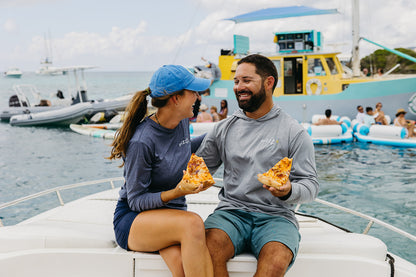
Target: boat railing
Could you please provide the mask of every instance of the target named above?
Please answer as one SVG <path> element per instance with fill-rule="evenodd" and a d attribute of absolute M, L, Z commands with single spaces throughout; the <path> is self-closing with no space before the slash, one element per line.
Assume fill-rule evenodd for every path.
<path fill-rule="evenodd" d="M 394 226 L 376 218 L 370 216 L 348 208 L 329 202 L 318 198 L 316 198 L 314 202 L 316 202 L 328 207 L 334 208 L 336 209 L 352 215 L 357 216 L 364 219 L 368 221 L 367 225 L 363 231 L 362 232 L 363 234 L 367 234 L 370 230 L 373 225 L 376 224 L 390 230 L 407 238 L 411 240 L 416 242 L 416 236 L 409 233 Z M 301 204 L 298 204 L 295 208 L 295 212 L 299 212 L 299 211 Z M 215 181 L 219 181 L 222 183 L 223 179 L 221 178 L 215 178 L 214 177 Z"/>
<path fill-rule="evenodd" d="M 316 197 L 315 202 L 316 202 L 329 207 L 357 216 L 364 219 L 368 221 L 367 225 L 362 232 L 363 234 L 367 234 L 375 223 L 383 227 L 401 235 L 411 240 L 416 241 L 416 236 L 409 233 L 394 226 L 383 221 L 365 214 L 356 211 L 336 204 L 317 198 Z M 302 204 L 298 204 L 295 209 L 295 212 L 298 212 L 301 205 Z"/>
<path fill-rule="evenodd" d="M 32 99 L 30 100 L 34 100 L 38 103 L 41 99 L 40 93 L 36 87 L 36 86 L 29 84 L 17 84 L 12 86 L 15 93 L 18 97 L 21 105 L 23 108 L 23 102 L 27 101 L 28 106 L 31 106 L 36 104 L 30 104 L 29 99 L 29 95 L 32 95 Z"/>
<path fill-rule="evenodd" d="M 117 177 L 115 178 L 111 178 L 89 181 L 74 184 L 66 185 L 48 189 L 37 193 L 14 200 L 6 203 L 0 204 L 0 210 L 5 208 L 10 207 L 28 200 L 37 198 L 48 194 L 55 193 L 58 199 L 61 206 L 65 205 L 62 197 L 60 192 L 65 190 L 77 188 L 87 186 L 108 183 L 113 190 L 115 187 L 114 182 L 124 181 L 124 177 Z M 373 225 L 377 224 L 383 227 L 401 235 L 411 240 L 416 241 L 416 236 L 413 235 L 394 226 L 373 217 L 333 203 L 318 198 L 314 201 L 321 204 L 359 217 L 364 219 L 368 221 L 367 227 L 363 230 L 363 234 L 367 234 L 370 230 Z M 298 204 L 295 209 L 295 212 L 298 212 L 301 205 L 302 204 Z M 217 181 L 222 183 L 223 179 L 221 178 L 213 178 Z M 0 227 L 4 226 L 0 218 Z"/>
<path fill-rule="evenodd" d="M 0 204 L 0 210 L 10 207 L 29 200 L 53 193 L 55 193 L 58 199 L 61 206 L 66 205 L 61 195 L 61 191 L 87 186 L 94 185 L 109 183 L 110 186 L 113 190 L 115 187 L 114 183 L 119 181 L 123 181 L 125 179 L 122 177 L 116 177 L 114 178 L 109 178 L 97 180 L 89 181 L 73 184 L 56 187 L 52 188 L 36 193 L 26 196 L 17 199 L 6 203 Z M 0 227 L 4 226 L 0 218 Z"/>

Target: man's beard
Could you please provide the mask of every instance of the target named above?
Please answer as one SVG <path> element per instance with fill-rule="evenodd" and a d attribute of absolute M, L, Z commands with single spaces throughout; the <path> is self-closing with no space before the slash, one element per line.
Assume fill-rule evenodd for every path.
<path fill-rule="evenodd" d="M 236 93 L 238 104 L 241 109 L 245 112 L 253 112 L 257 110 L 262 105 L 266 98 L 266 94 L 265 89 L 263 84 L 260 90 L 257 94 L 253 94 L 251 91 L 247 90 L 241 91 Z M 240 101 L 238 95 L 240 93 L 247 93 L 251 95 L 250 100 L 244 100 Z"/>

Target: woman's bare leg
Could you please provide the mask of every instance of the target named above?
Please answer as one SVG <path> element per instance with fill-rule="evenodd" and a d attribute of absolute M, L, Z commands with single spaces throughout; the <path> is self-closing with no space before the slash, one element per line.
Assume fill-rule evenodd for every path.
<path fill-rule="evenodd" d="M 213 276 L 213 269 L 210 255 L 206 245 L 204 224 L 200 216 L 194 213 L 180 210 L 168 209 L 161 209 L 142 212 L 135 219 L 131 227 L 128 242 L 129 249 L 136 251 L 157 251 L 173 245 L 180 245 L 183 268 L 186 276 Z"/>
<path fill-rule="evenodd" d="M 173 277 L 185 277 L 185 275 L 182 264 L 181 249 L 180 245 L 175 245 L 159 250 L 159 253 L 167 265 Z"/>

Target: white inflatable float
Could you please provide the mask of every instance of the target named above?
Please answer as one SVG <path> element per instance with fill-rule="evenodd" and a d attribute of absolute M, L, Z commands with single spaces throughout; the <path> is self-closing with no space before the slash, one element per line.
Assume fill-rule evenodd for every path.
<path fill-rule="evenodd" d="M 189 127 L 190 129 L 190 133 L 191 137 L 197 137 L 201 135 L 205 134 L 213 128 L 216 123 L 217 122 L 208 122 L 204 123 L 191 123 Z"/>
<path fill-rule="evenodd" d="M 113 139 L 115 138 L 116 130 L 106 129 L 102 129 L 93 127 L 89 127 L 84 125 L 74 124 L 70 124 L 70 129 L 75 132 L 79 134 L 84 135 L 100 138 L 107 139 Z"/>
<path fill-rule="evenodd" d="M 312 124 L 304 123 L 302 124 L 303 126 L 311 137 L 314 144 L 335 144 L 351 142 L 353 141 L 353 136 L 351 128 L 351 121 L 348 117 L 332 116 L 330 118 L 339 122 L 342 121 L 343 123 L 339 125 L 312 125 L 318 122 L 318 120 L 325 117 L 325 115 L 314 115 L 312 118 Z"/>
<path fill-rule="evenodd" d="M 353 121 L 353 127 L 354 137 L 360 142 L 364 142 L 376 144 L 381 145 L 385 145 L 403 147 L 416 147 L 416 138 L 408 138 L 408 133 L 405 128 L 391 125 L 372 125 L 369 127 L 360 123 Z"/>

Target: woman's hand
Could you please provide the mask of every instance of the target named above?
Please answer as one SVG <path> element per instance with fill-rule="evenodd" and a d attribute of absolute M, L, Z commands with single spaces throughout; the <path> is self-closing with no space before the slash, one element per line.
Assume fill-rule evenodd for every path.
<path fill-rule="evenodd" d="M 183 193 L 183 195 L 200 193 L 199 192 L 204 190 L 204 185 L 202 184 L 199 185 L 199 187 L 194 187 L 194 185 L 189 183 L 188 181 L 182 180 L 181 181 L 177 186 L 175 189 L 176 189 Z"/>
<path fill-rule="evenodd" d="M 191 194 L 195 194 L 200 192 L 201 191 L 206 189 L 205 187 L 204 189 L 204 184 L 201 183 L 198 187 L 195 187 L 195 184 L 193 184 L 186 180 L 182 179 L 178 184 L 175 189 L 179 190 L 183 195 Z M 184 169 L 183 173 L 185 176 L 185 172 L 186 172 Z"/>
<path fill-rule="evenodd" d="M 166 203 L 174 199 L 190 194 L 194 194 L 198 193 L 203 190 L 204 190 L 204 188 L 203 184 L 196 188 L 188 183 L 188 181 L 182 179 L 177 185 L 175 188 L 167 191 L 162 191 L 161 196 L 162 202 Z M 182 172 L 185 174 L 185 171 Z"/>

